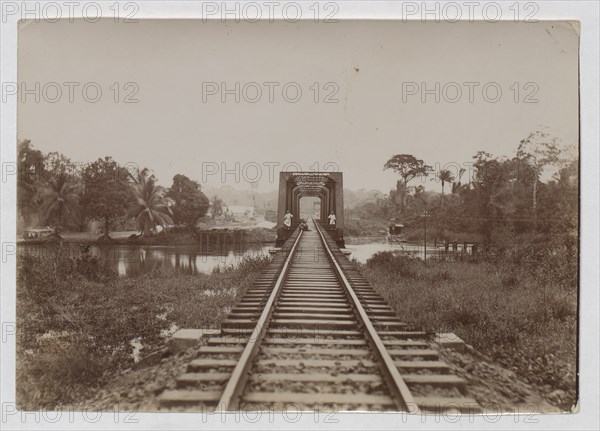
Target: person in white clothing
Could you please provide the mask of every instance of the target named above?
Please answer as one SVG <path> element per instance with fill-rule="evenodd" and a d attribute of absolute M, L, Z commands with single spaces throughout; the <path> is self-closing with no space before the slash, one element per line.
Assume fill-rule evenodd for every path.
<path fill-rule="evenodd" d="M 332 211 L 328 217 L 329 223 L 329 229 L 335 229 L 336 221 L 336 217 L 333 211 Z"/>
<path fill-rule="evenodd" d="M 289 209 L 284 216 L 284 226 L 286 229 L 290 229 L 293 216 L 290 212 Z"/>

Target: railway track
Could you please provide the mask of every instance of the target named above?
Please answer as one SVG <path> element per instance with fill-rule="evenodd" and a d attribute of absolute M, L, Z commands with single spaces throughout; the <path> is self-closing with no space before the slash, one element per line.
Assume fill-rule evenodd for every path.
<path fill-rule="evenodd" d="M 177 389 L 163 392 L 158 399 L 162 408 L 181 410 L 329 410 L 407 411 L 413 413 L 476 413 L 481 411 L 476 401 L 468 396 L 466 382 L 452 373 L 449 366 L 439 359 L 439 355 L 431 341 L 432 335 L 399 320 L 394 312 L 359 273 L 326 233 L 315 222 L 310 222 L 312 230 L 295 233 L 286 243 L 286 251 L 277 254 L 271 264 L 222 324 L 222 336 L 210 338 L 205 346 L 199 348 L 197 358 L 188 363 L 187 372 L 177 377 Z"/>

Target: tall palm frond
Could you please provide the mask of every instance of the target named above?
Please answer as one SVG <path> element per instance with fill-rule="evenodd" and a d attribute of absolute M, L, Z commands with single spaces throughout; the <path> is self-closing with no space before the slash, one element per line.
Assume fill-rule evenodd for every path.
<path fill-rule="evenodd" d="M 127 218 L 135 218 L 136 227 L 143 233 L 153 229 L 158 225 L 164 226 L 173 223 L 172 213 L 169 207 L 169 203 L 164 196 L 165 191 L 163 187 L 157 185 L 156 180 L 153 175 L 148 175 L 148 170 L 143 170 L 138 173 L 137 180 L 133 187 L 133 201 L 126 215 Z"/>
<path fill-rule="evenodd" d="M 41 214 L 46 224 L 53 224 L 57 226 L 61 226 L 65 223 L 71 222 L 76 223 L 80 217 L 79 202 L 81 189 L 80 185 L 68 182 L 68 175 L 62 174 L 57 177 L 49 180 L 47 185 L 41 188 L 37 196 L 42 200 L 41 210 Z"/>
<path fill-rule="evenodd" d="M 444 201 L 444 188 L 446 183 L 452 183 L 455 181 L 455 177 L 453 175 L 451 171 L 444 169 L 439 171 L 437 176 L 441 182 L 442 188 L 441 206 L 443 209 Z"/>

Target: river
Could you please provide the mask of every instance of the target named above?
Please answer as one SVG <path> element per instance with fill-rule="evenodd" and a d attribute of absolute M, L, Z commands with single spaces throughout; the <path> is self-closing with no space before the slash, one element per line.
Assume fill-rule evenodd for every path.
<path fill-rule="evenodd" d="M 105 258 L 113 268 L 120 276 L 137 275 L 150 272 L 157 268 L 162 267 L 166 269 L 177 269 L 189 274 L 209 273 L 218 267 L 222 268 L 237 265 L 246 257 L 253 257 L 268 256 L 272 246 L 255 244 L 244 247 L 236 247 L 236 244 L 228 244 L 218 248 L 204 249 L 195 245 L 167 246 L 123 245 L 106 245 L 90 245 L 88 251 L 91 255 Z M 56 245 L 19 244 L 18 249 L 19 253 L 38 255 L 45 255 L 53 253 Z M 86 251 L 81 244 L 72 242 L 64 242 L 62 247 L 68 247 L 69 253 L 72 257 L 79 257 Z"/>
<path fill-rule="evenodd" d="M 109 262 L 117 273 L 122 276 L 137 275 L 150 272 L 157 268 L 178 269 L 189 274 L 209 273 L 218 267 L 224 267 L 235 266 L 246 257 L 256 257 L 269 255 L 269 250 L 273 249 L 272 245 L 251 244 L 244 247 L 234 244 L 224 245 L 218 248 L 204 249 L 194 245 L 170 246 L 119 245 L 107 245 L 91 245 L 87 251 L 94 256 L 102 256 Z M 363 263 L 374 254 L 381 251 L 390 251 L 398 253 L 407 253 L 423 259 L 423 244 L 386 242 L 375 238 L 367 238 L 363 239 L 349 238 L 346 242 L 346 248 L 349 253 L 348 257 Z M 19 253 L 24 253 L 37 255 L 54 253 L 54 245 L 18 244 Z M 71 256 L 78 257 L 84 252 L 83 246 L 75 242 L 65 242 L 62 246 L 67 247 Z M 430 244 L 427 248 L 428 257 L 433 257 L 437 249 Z"/>

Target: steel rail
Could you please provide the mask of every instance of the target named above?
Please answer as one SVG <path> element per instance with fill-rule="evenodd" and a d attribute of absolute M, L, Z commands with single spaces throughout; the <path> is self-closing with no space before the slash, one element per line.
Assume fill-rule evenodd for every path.
<path fill-rule="evenodd" d="M 370 320 L 359 299 L 338 263 L 329 246 L 321 229 L 313 219 L 313 222 L 321 238 L 327 253 L 333 264 L 344 287 L 350 298 L 359 321 L 366 330 L 366 334 L 377 355 L 380 368 L 386 378 L 386 382 L 396 405 L 400 411 L 405 411 L 416 414 L 420 411 L 416 402 L 406 383 L 402 378 L 394 362 L 374 327 Z"/>
<path fill-rule="evenodd" d="M 239 410 L 236 405 L 244 388 L 252 362 L 257 353 L 266 331 L 267 325 L 274 310 L 274 305 L 283 284 L 287 276 L 291 261 L 296 251 L 298 244 L 303 232 L 300 231 L 283 265 L 281 272 L 257 323 L 236 365 L 219 401 L 218 407 L 225 411 L 231 411 L 233 408 Z"/>

